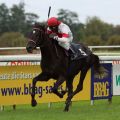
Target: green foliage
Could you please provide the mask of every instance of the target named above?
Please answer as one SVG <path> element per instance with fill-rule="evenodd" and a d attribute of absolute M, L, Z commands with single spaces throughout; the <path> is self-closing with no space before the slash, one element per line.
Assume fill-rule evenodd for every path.
<path fill-rule="evenodd" d="M 113 34 L 116 35 L 120 35 L 120 25 L 118 25 L 114 27 L 113 30 Z"/>
<path fill-rule="evenodd" d="M 12 31 L 22 32 L 22 34 L 25 26 L 23 25 L 25 25 L 25 21 L 24 8 L 24 4 L 20 4 L 17 6 L 18 5 L 13 5 L 13 6 L 10 10 L 11 15 L 10 18 L 10 27 Z"/>
<path fill-rule="evenodd" d="M 80 22 L 79 21 L 77 13 L 73 12 L 68 10 L 60 9 L 57 15 L 58 15 L 58 19 L 71 26 L 72 24 L 76 23 Z"/>
<path fill-rule="evenodd" d="M 17 5 L 13 5 L 11 9 L 10 7 L 8 10 L 8 8 L 5 4 L 1 4 L 0 7 L 0 35 L 4 33 L 5 32 L 19 32 L 24 34 L 25 35 L 29 30 L 30 28 L 31 30 L 31 27 L 33 23 L 33 22 L 37 21 L 38 17 L 39 16 L 33 13 L 25 13 L 24 6 L 25 6 L 24 3 L 20 3 Z"/>
<path fill-rule="evenodd" d="M 120 25 L 117 25 L 115 26 L 111 24 L 106 23 L 99 18 L 95 16 L 93 17 L 89 17 L 86 19 L 86 23 L 84 24 L 80 22 L 79 21 L 78 14 L 75 12 L 68 10 L 64 9 L 60 9 L 58 12 L 58 19 L 62 21 L 67 24 L 70 28 L 73 34 L 74 40 L 74 42 L 84 42 L 88 45 L 120 45 L 119 39 L 120 31 Z M 26 13 L 25 10 L 25 4 L 21 2 L 17 5 L 14 5 L 10 8 L 9 8 L 4 4 L 0 4 L 0 36 L 2 37 L 7 35 L 3 33 L 10 32 L 9 38 L 14 38 L 12 34 L 11 36 L 11 32 L 15 33 L 16 32 L 20 33 L 25 36 L 31 29 L 34 22 L 37 22 L 38 18 L 39 18 L 37 14 L 31 13 Z M 18 43 L 15 43 L 16 39 L 15 37 L 15 42 L 13 39 L 11 44 L 6 42 L 7 43 L 1 43 L 4 40 L 0 40 L 0 47 L 1 46 L 12 46 L 17 45 L 21 46 L 21 43 L 19 43 L 18 37 L 17 40 Z M 44 22 L 39 22 L 42 23 Z"/>
<path fill-rule="evenodd" d="M 108 41 L 108 45 L 120 45 L 120 35 L 114 35 L 110 37 Z"/>
<path fill-rule="evenodd" d="M 4 33 L 0 38 L 0 47 L 15 47 L 26 46 L 26 39 L 25 39 L 23 34 L 16 32 L 7 32 L 9 33 Z"/>
<path fill-rule="evenodd" d="M 79 21 L 77 13 L 73 12 L 68 10 L 60 9 L 57 15 L 58 15 L 58 19 L 61 21 L 62 21 L 67 24 L 70 28 L 72 32 L 74 37 L 74 41 L 78 41 L 83 38 L 82 32 L 81 33 L 80 29 L 83 30 L 84 26 L 83 28 L 84 25 L 81 23 Z"/>
<path fill-rule="evenodd" d="M 101 38 L 101 40 L 107 40 L 108 38 L 112 33 L 113 25 L 105 23 L 97 17 L 89 17 L 87 18 L 86 27 L 86 36 L 95 35 L 102 37 Z"/>
<path fill-rule="evenodd" d="M 89 45 L 93 46 L 96 45 L 94 46 L 101 45 L 101 38 L 98 36 L 93 35 L 86 37 L 86 40 L 84 41 L 87 45 L 91 46 Z"/>
<path fill-rule="evenodd" d="M 12 106 L 5 106 L 5 110 L 0 112 L 0 119 L 3 120 L 108 120 L 106 119 L 113 120 L 120 120 L 120 96 L 113 96 L 111 105 L 108 102 L 108 100 L 95 100 L 95 102 L 93 106 L 90 105 L 90 101 L 83 101 L 73 102 L 72 106 L 70 106 L 70 111 L 68 112 L 64 112 L 63 109 L 65 104 L 63 103 L 65 102 L 53 103 L 52 104 L 51 108 L 48 108 L 48 104 L 39 104 L 35 107 L 31 107 L 31 105 L 17 105 L 15 110 L 12 109 Z"/>
<path fill-rule="evenodd" d="M 9 15 L 9 10 L 5 4 L 1 4 L 0 7 L 0 34 L 6 32 L 6 31 L 10 31 L 9 25 L 10 21 L 9 23 L 10 16 Z"/>

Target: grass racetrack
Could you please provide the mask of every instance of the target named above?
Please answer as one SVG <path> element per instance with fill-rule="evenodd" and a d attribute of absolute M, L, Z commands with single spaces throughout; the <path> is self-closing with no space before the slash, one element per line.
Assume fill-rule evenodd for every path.
<path fill-rule="evenodd" d="M 70 107 L 70 111 L 68 112 L 63 112 L 64 107 L 64 103 L 63 102 L 59 103 L 53 103 L 51 107 L 52 108 L 48 108 L 48 104 L 39 104 L 35 107 L 31 107 L 31 105 L 17 105 L 15 110 L 12 109 L 12 106 L 5 106 L 5 110 L 0 112 L 0 120 L 120 120 L 120 96 L 114 96 L 110 105 L 108 102 L 108 100 L 96 100 L 94 105 L 92 106 L 90 105 L 90 101 L 85 101 L 73 102 L 72 106 Z"/>

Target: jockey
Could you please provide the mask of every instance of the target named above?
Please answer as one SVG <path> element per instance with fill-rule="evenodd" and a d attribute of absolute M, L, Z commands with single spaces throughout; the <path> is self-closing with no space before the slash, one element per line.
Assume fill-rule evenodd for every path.
<path fill-rule="evenodd" d="M 72 42 L 73 38 L 72 32 L 71 31 L 68 25 L 67 25 L 60 21 L 56 18 L 54 17 L 52 17 L 48 19 L 47 24 L 48 25 L 47 32 L 48 33 L 50 38 L 54 38 L 53 39 L 58 41 L 58 44 L 66 50 L 67 50 L 70 55 L 72 55 L 72 57 L 76 57 L 73 55 L 75 53 L 73 49 L 71 48 L 70 43 Z"/>

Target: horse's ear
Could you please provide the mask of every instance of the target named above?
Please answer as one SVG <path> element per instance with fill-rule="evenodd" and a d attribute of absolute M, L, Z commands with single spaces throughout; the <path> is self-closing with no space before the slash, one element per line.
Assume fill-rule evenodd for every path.
<path fill-rule="evenodd" d="M 40 26 L 43 28 L 45 28 L 45 23 L 40 23 Z"/>
<path fill-rule="evenodd" d="M 37 22 L 36 21 L 33 25 L 33 27 L 39 27 L 39 23 Z"/>

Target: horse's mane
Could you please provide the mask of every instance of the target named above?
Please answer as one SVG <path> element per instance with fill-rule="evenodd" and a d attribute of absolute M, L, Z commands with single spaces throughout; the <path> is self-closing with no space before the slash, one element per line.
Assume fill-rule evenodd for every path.
<path fill-rule="evenodd" d="M 56 52 L 57 55 L 58 56 L 58 54 L 61 54 L 61 52 L 62 52 L 63 54 L 65 54 L 65 52 L 64 49 L 60 45 L 58 45 L 58 42 L 55 40 L 54 39 L 50 38 L 47 36 L 46 39 L 50 39 L 49 41 L 51 41 L 51 42 L 48 42 L 52 44 L 52 46 L 53 46 L 55 51 L 54 52 Z M 43 32 L 46 32 L 47 26 L 45 24 L 37 22 L 33 25 L 33 28 L 38 28 L 43 30 Z M 58 50 L 60 53 L 58 53 Z M 52 49 L 52 47 L 51 48 Z M 62 51 L 60 52 L 60 51 Z M 46 34 L 47 35 L 47 34 Z"/>
<path fill-rule="evenodd" d="M 34 23 L 33 28 L 39 28 L 43 30 L 44 32 L 46 28 L 46 25 L 43 23 L 35 22 L 35 25 Z"/>

